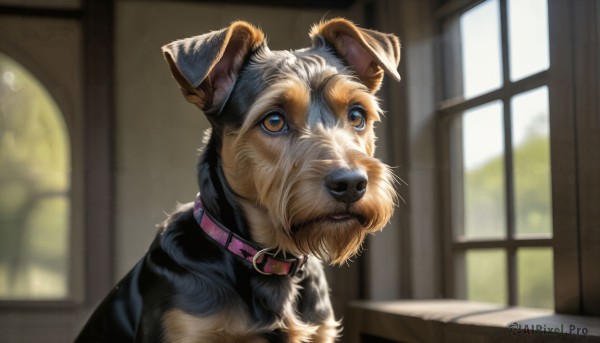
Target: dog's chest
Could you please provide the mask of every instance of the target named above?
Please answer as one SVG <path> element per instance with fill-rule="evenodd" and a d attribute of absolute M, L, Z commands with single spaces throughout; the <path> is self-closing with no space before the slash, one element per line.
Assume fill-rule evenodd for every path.
<path fill-rule="evenodd" d="M 271 341 L 264 337 L 266 333 L 280 332 L 282 336 L 278 341 L 299 343 L 309 341 L 310 337 L 314 335 L 318 327 L 302 323 L 295 315 L 293 311 L 286 309 L 282 318 L 267 326 L 261 326 L 253 323 L 249 315 L 243 310 L 233 310 L 223 311 L 214 315 L 204 317 L 192 315 L 178 309 L 169 310 L 163 317 L 164 343 L 194 343 L 198 342 L 221 343 L 247 342 L 252 343 L 267 343 Z"/>
<path fill-rule="evenodd" d="M 166 313 L 163 318 L 164 340 L 167 343 L 217 342 L 266 342 L 266 340 L 260 338 L 257 333 L 251 326 L 247 317 L 243 312 L 234 313 L 233 311 L 222 312 L 215 315 L 204 317 L 188 314 L 177 308 Z"/>

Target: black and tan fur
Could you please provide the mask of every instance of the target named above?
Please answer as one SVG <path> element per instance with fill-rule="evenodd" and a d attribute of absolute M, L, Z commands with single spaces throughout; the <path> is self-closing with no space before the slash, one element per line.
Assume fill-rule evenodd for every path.
<path fill-rule="evenodd" d="M 311 31 L 312 47 L 294 51 L 270 51 L 261 31 L 246 22 L 235 22 L 225 29 L 171 43 L 162 48 L 165 58 L 186 99 L 200 108 L 212 124 L 198 168 L 198 185 L 206 211 L 230 230 L 264 248 L 270 248 L 285 256 L 310 256 L 302 272 L 293 276 L 266 276 L 255 271 L 252 266 L 215 244 L 203 234 L 193 216 L 190 204 L 183 206 L 167 219 L 146 255 L 101 304 L 82 331 L 76 342 L 333 342 L 340 329 L 333 315 L 321 259 L 338 265 L 357 253 L 366 235 L 382 228 L 391 218 L 396 197 L 389 168 L 373 157 L 375 148 L 374 123 L 380 120 L 380 108 L 374 95 L 380 86 L 384 72 L 399 80 L 396 68 L 400 58 L 399 43 L 395 36 L 361 28 L 344 19 L 333 19 L 314 26 Z"/>

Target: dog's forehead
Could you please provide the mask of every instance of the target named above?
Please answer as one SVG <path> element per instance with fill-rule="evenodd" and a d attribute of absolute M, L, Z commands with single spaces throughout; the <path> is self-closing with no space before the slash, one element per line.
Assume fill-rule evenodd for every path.
<path fill-rule="evenodd" d="M 346 81 L 346 84 L 351 84 L 358 88 L 363 88 L 354 75 L 337 56 L 332 49 L 324 46 L 286 51 L 271 51 L 267 49 L 257 52 L 250 62 L 249 74 L 255 74 L 254 81 L 260 80 L 265 86 L 263 94 L 268 94 L 270 89 L 285 89 L 284 84 L 292 84 L 296 89 L 300 87 L 299 93 L 307 92 L 307 110 L 304 114 L 306 122 L 309 126 L 315 123 L 321 123 L 327 125 L 335 125 L 336 119 L 330 106 L 325 99 L 326 88 L 340 84 L 339 81 Z"/>
<path fill-rule="evenodd" d="M 332 50 L 326 47 L 313 47 L 296 50 L 282 51 L 272 51 L 265 49 L 258 52 L 252 59 L 253 63 L 257 69 L 261 71 L 266 82 L 271 82 L 283 78 L 294 77 L 311 87 L 318 85 L 323 79 L 333 75 L 347 74 L 347 69 L 343 63 L 335 54 Z"/>

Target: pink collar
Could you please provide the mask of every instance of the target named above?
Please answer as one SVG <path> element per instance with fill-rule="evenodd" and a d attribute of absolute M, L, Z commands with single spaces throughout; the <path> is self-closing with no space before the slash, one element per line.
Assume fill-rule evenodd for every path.
<path fill-rule="evenodd" d="M 202 231 L 216 243 L 224 247 L 224 248 L 252 265 L 256 271 L 264 275 L 278 275 L 282 276 L 286 275 L 293 276 L 302 269 L 306 262 L 307 256 L 300 258 L 284 259 L 277 257 L 268 249 L 260 249 L 254 244 L 242 238 L 229 230 L 211 217 L 205 210 L 198 193 L 195 201 L 193 210 L 194 216 Z"/>

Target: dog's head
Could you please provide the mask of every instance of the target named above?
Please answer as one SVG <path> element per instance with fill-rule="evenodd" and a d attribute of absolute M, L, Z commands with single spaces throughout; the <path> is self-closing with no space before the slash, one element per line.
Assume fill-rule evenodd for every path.
<path fill-rule="evenodd" d="M 217 171 L 242 208 L 252 239 L 262 246 L 297 255 L 312 254 L 335 263 L 341 263 L 356 253 L 367 234 L 382 228 L 391 218 L 396 198 L 393 183 L 394 178 L 388 167 L 373 157 L 375 148 L 374 123 L 380 120 L 381 111 L 376 96 L 385 72 L 398 81 L 400 77 L 396 69 L 400 58 L 400 45 L 395 36 L 357 27 L 348 20 L 337 18 L 315 25 L 310 32 L 312 47 L 294 51 L 270 51 L 262 32 L 246 22 L 236 22 L 221 30 L 171 43 L 163 47 L 165 58 L 186 99 L 204 111 L 213 127 L 211 140 L 215 141 L 221 168 Z"/>

